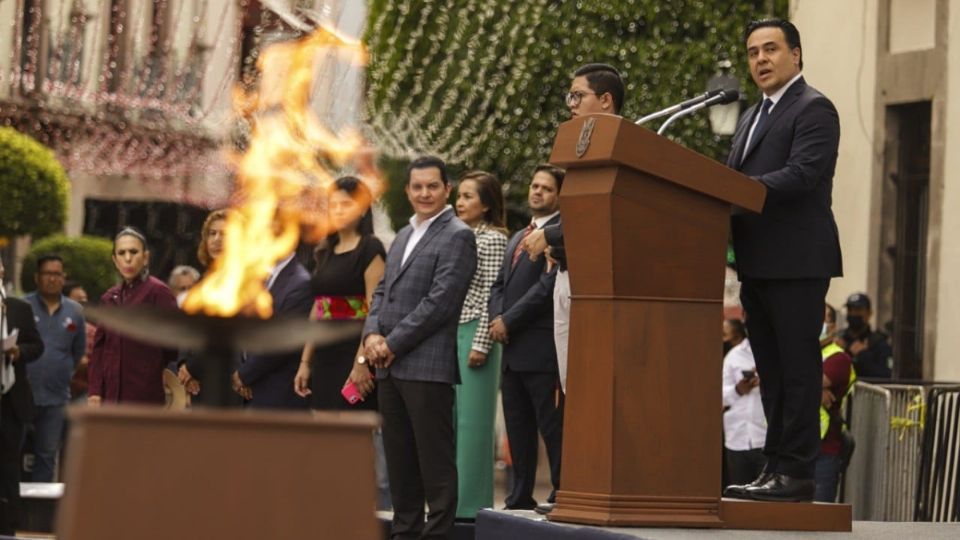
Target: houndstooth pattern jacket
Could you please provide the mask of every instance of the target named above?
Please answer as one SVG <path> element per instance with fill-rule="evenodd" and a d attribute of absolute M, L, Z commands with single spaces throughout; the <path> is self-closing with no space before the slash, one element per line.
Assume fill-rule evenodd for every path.
<path fill-rule="evenodd" d="M 496 278 L 507 247 L 507 236 L 501 231 L 492 227 L 486 223 L 482 223 L 475 230 L 477 246 L 477 268 L 470 284 L 460 317 L 459 322 L 463 323 L 478 320 L 476 332 L 472 342 L 471 349 L 488 354 L 494 342 L 489 338 L 489 329 L 488 304 L 491 288 Z"/>

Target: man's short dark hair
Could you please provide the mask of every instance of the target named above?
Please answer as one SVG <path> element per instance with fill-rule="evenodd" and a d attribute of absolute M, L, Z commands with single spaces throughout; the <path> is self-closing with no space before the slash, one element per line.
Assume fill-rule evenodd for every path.
<path fill-rule="evenodd" d="M 799 63 L 799 67 L 802 71 L 803 65 L 801 41 L 799 31 L 793 23 L 779 18 L 772 18 L 770 19 L 756 20 L 749 23 L 746 28 L 744 34 L 744 42 L 746 42 L 752 33 L 758 29 L 767 27 L 780 28 L 784 34 L 786 42 L 791 51 L 796 48 L 801 49 Z"/>
<path fill-rule="evenodd" d="M 432 156 L 422 156 L 414 160 L 408 165 L 405 185 L 409 185 L 411 172 L 415 169 L 437 168 L 440 172 L 441 178 L 444 184 L 448 186 L 449 182 L 445 162 L 438 157 Z"/>
<path fill-rule="evenodd" d="M 537 165 L 534 171 L 534 174 L 541 172 L 545 172 L 551 175 L 555 179 L 558 193 L 561 191 L 565 174 L 565 170 L 549 163 L 542 163 Z"/>
<path fill-rule="evenodd" d="M 607 64 L 599 63 L 589 63 L 578 68 L 575 72 L 574 77 L 585 76 L 591 90 L 599 96 L 610 92 L 614 105 L 614 113 L 619 114 L 623 105 L 625 93 L 625 88 L 621 75 L 617 69 Z"/>
<path fill-rule="evenodd" d="M 56 254 L 45 254 L 38 257 L 36 264 L 36 272 L 39 274 L 45 264 L 52 261 L 56 261 L 61 263 L 61 265 L 65 265 L 62 257 Z"/>

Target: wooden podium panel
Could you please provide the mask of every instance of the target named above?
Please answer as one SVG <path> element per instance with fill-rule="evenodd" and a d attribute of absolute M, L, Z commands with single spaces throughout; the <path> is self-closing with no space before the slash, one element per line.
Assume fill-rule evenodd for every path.
<path fill-rule="evenodd" d="M 64 494 L 57 520 L 57 537 L 74 540 L 265 539 L 333 538 L 374 539 L 382 535 L 375 513 L 373 430 L 379 423 L 376 413 L 318 414 L 207 410 L 173 413 L 156 408 L 105 406 L 99 409 L 71 408 L 71 428 Z"/>
<path fill-rule="evenodd" d="M 850 504 L 796 503 L 756 502 L 731 499 L 723 499 L 721 503 L 721 513 L 725 528 L 732 529 L 816 531 L 845 532 L 852 532 L 852 509 Z"/>
<path fill-rule="evenodd" d="M 617 116 L 592 114 L 561 125 L 550 161 L 568 169 L 560 198 L 572 297 L 561 485 L 550 520 L 598 525 L 720 527 L 762 524 L 765 518 L 743 519 L 748 514 L 784 516 L 767 524 L 800 524 L 825 511 L 842 518 L 843 508 L 833 509 L 826 505 L 753 503 L 747 508 L 720 498 L 722 446 L 721 349 L 722 299 L 731 204 L 751 212 L 762 210 L 766 189 L 758 182 Z"/>

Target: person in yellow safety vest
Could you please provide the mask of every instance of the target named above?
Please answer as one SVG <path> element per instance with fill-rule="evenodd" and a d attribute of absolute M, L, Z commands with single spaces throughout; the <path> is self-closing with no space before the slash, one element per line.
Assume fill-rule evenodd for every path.
<path fill-rule="evenodd" d="M 836 332 L 836 309 L 826 303 L 823 327 L 820 338 L 823 362 L 823 385 L 820 414 L 821 422 L 821 449 L 815 465 L 814 479 L 816 484 L 814 498 L 818 502 L 835 502 L 839 478 L 843 468 L 843 419 L 842 414 L 843 404 L 855 379 L 855 374 L 850 356 L 834 340 Z"/>

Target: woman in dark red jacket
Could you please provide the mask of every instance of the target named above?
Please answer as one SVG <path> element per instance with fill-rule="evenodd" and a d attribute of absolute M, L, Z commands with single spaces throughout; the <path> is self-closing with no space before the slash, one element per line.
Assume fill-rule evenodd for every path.
<path fill-rule="evenodd" d="M 164 404 L 165 398 L 162 375 L 164 368 L 171 362 L 176 360 L 176 351 L 145 344 L 117 333 L 101 325 L 96 331 L 89 366 L 88 404 L 98 405 L 104 402 Z M 145 304 L 162 308 L 177 309 L 175 297 L 165 283 L 148 274 L 149 253 L 145 238 L 140 232 L 132 228 L 124 228 L 115 238 L 112 258 L 122 278 L 122 282 L 105 292 L 100 301 L 102 305 L 132 306 Z"/>

